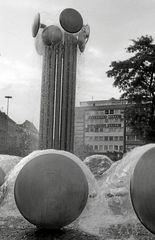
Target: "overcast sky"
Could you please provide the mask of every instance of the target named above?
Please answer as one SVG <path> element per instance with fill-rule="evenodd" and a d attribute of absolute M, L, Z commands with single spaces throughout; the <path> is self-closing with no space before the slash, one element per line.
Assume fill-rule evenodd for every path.
<path fill-rule="evenodd" d="M 43 20 L 50 24 L 55 24 L 59 25 L 59 15 L 63 9 L 70 7 L 78 10 L 83 17 L 84 24 L 89 24 L 91 29 L 91 35 L 84 54 L 79 54 L 78 58 L 77 81 L 77 105 L 80 101 L 93 100 L 108 99 L 112 97 L 118 98 L 120 94 L 117 88 L 112 88 L 113 80 L 106 77 L 106 72 L 112 60 L 121 60 L 127 57 L 125 53 L 125 48 L 130 44 L 130 40 L 147 34 L 155 37 L 155 0 L 97 0 L 93 1 L 85 0 L 5 0 L 0 0 L 0 78 L 0 110 L 6 112 L 6 102 L 5 95 L 10 95 L 13 97 L 10 103 L 9 114 L 12 119 L 18 123 L 22 123 L 26 119 L 32 122 L 38 127 L 39 119 L 40 94 L 42 63 L 42 58 L 36 52 L 34 45 L 34 40 L 31 34 L 31 28 L 34 17 L 39 11 Z"/>

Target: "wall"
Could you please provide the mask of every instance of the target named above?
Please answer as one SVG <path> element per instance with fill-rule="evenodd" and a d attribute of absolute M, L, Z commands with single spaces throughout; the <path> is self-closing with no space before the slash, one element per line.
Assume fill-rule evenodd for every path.
<path fill-rule="evenodd" d="M 7 154 L 12 155 L 25 156 L 32 152 L 34 150 L 38 149 L 38 132 L 34 125 L 30 122 L 26 120 L 23 124 L 18 124 L 15 122 L 4 113 L 0 111 L 0 154 Z"/>

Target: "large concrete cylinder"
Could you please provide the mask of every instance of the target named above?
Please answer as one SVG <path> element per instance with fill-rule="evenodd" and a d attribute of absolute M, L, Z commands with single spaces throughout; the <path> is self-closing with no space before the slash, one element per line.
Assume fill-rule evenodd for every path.
<path fill-rule="evenodd" d="M 130 190 L 131 198 L 134 210 L 142 224 L 149 230 L 153 233 L 155 234 L 155 145 L 149 148 L 140 158 L 137 163 L 134 169 L 131 179 L 130 186 Z"/>
<path fill-rule="evenodd" d="M 54 151 L 52 152 L 46 153 L 32 158 L 22 169 L 19 173 L 16 180 L 15 185 L 14 191 L 15 199 L 16 204 L 21 214 L 31 223 L 37 226 L 42 228 L 57 229 L 69 224 L 73 221 L 80 215 L 86 204 L 88 196 L 88 183 L 84 173 L 82 169 L 78 163 L 72 159 L 71 155 L 60 151 Z"/>

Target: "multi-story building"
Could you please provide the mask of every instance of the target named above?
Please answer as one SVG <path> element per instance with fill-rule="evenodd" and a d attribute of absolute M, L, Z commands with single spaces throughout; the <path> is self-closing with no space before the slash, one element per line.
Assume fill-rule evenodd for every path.
<path fill-rule="evenodd" d="M 132 134 L 131 130 L 126 127 L 124 116 L 124 111 L 128 104 L 126 100 L 117 100 L 112 98 L 109 100 L 94 101 L 82 102 L 80 103 L 80 107 L 76 107 L 75 120 L 75 153 L 78 154 L 81 149 L 79 148 L 83 148 L 83 151 L 94 154 L 99 153 L 115 153 L 119 158 L 124 152 L 128 151 L 136 146 L 142 145 L 144 143 L 139 140 L 136 136 Z"/>

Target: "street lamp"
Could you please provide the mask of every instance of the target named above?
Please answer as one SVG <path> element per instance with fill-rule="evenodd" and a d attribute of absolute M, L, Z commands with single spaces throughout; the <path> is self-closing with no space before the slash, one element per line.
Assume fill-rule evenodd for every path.
<path fill-rule="evenodd" d="M 8 117 L 9 107 L 9 100 L 13 97 L 11 96 L 5 96 L 6 99 L 7 97 L 7 115 Z"/>

